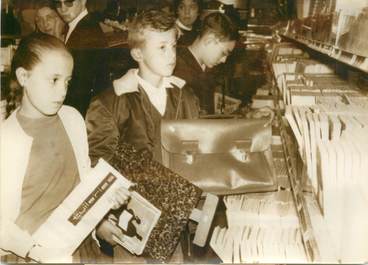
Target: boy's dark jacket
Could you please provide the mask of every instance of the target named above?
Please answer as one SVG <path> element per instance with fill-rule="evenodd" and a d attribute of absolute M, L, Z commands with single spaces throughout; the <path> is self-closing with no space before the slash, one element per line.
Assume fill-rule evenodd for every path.
<path fill-rule="evenodd" d="M 215 88 L 217 84 L 216 79 L 213 73 L 208 70 L 203 71 L 199 64 L 191 52 L 187 47 L 179 47 L 177 50 L 177 61 L 175 70 L 174 75 L 187 81 L 187 85 L 185 89 L 189 88 L 193 90 L 188 92 L 193 93 L 199 100 L 201 114 L 214 114 L 214 94 Z"/>
<path fill-rule="evenodd" d="M 167 89 L 167 104 L 165 113 L 163 118 L 152 104 L 144 90 L 140 86 L 133 70 L 129 70 L 124 76 L 113 82 L 113 89 L 108 89 L 97 96 L 92 100 L 87 113 L 86 120 L 92 165 L 96 164 L 100 156 L 109 162 L 119 142 L 124 142 L 132 144 L 136 149 L 141 150 L 146 149 L 152 152 L 154 159 L 161 163 L 161 148 L 160 133 L 161 119 L 188 119 L 197 118 L 199 114 L 198 100 L 184 88 L 185 81 L 179 78 L 173 76 L 169 78 L 173 87 Z"/>

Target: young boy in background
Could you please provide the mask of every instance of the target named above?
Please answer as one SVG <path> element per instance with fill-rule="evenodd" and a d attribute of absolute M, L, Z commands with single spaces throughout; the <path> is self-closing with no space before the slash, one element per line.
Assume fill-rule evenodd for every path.
<path fill-rule="evenodd" d="M 178 48 L 177 63 L 174 74 L 186 81 L 189 87 L 193 89 L 192 93 L 198 97 L 200 104 L 200 108 L 201 114 L 214 114 L 214 90 L 216 86 L 216 76 L 208 70 L 221 63 L 224 63 L 229 55 L 233 50 L 239 37 L 237 25 L 231 19 L 225 15 L 220 13 L 210 13 L 204 20 L 197 37 L 192 44 L 187 47 L 182 47 Z"/>

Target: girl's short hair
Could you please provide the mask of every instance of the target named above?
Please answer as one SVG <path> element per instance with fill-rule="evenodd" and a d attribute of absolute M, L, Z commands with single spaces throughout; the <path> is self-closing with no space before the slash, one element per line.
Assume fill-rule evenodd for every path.
<path fill-rule="evenodd" d="M 140 47 L 145 44 L 145 36 L 144 31 L 148 30 L 153 31 L 161 32 L 165 32 L 175 28 L 175 17 L 172 13 L 168 13 L 162 10 L 154 9 L 149 9 L 151 10 L 142 11 L 132 22 L 129 26 L 128 39 L 128 44 L 131 49 L 135 48 Z"/>
<path fill-rule="evenodd" d="M 10 114 L 20 103 L 23 94 L 23 90 L 18 81 L 16 75 L 16 70 L 21 67 L 27 70 L 31 70 L 36 65 L 40 62 L 45 51 L 54 51 L 58 50 L 66 53 L 67 54 L 71 55 L 63 42 L 57 38 L 53 36 L 44 33 L 38 32 L 34 32 L 21 40 L 18 47 L 13 56 L 11 65 L 10 80 L 9 84 L 10 88 L 9 94 L 7 97 L 7 113 Z"/>
<path fill-rule="evenodd" d="M 207 34 L 211 33 L 215 35 L 219 39 L 222 41 L 237 41 L 239 38 L 238 27 L 236 23 L 231 19 L 227 16 L 219 12 L 215 12 L 206 16 L 204 19 L 199 32 L 199 36 L 202 37 Z"/>

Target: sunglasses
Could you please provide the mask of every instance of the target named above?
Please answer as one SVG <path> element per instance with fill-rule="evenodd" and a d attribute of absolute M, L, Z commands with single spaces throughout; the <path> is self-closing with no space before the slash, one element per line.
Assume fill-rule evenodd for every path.
<path fill-rule="evenodd" d="M 66 0 L 62 1 L 53 1 L 54 6 L 57 8 L 61 8 L 63 4 L 67 7 L 72 7 L 75 1 L 76 0 Z"/>

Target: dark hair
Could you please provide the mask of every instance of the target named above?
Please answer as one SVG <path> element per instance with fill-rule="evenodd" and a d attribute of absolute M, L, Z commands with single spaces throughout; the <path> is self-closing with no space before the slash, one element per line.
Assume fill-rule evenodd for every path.
<path fill-rule="evenodd" d="M 36 10 L 40 9 L 44 7 L 50 7 L 48 8 L 53 9 L 54 7 L 54 5 L 51 0 L 39 0 L 35 2 L 35 4 L 34 9 Z"/>
<path fill-rule="evenodd" d="M 203 1 L 201 0 L 193 0 L 193 2 L 195 2 L 197 4 L 199 13 L 200 14 L 203 8 Z M 184 1 L 182 0 L 175 0 L 174 3 L 174 9 L 176 14 L 177 12 L 177 11 L 179 7 L 179 5 Z"/>
<path fill-rule="evenodd" d="M 20 66 L 27 70 L 31 70 L 36 65 L 40 62 L 44 51 L 53 51 L 58 50 L 70 55 L 70 53 L 62 41 L 55 37 L 44 33 L 39 32 L 35 32 L 22 39 L 12 59 L 10 77 L 10 90 L 7 99 L 8 104 L 7 109 L 7 113 L 9 114 L 20 104 L 23 93 L 23 90 L 18 81 L 16 75 L 16 71 Z"/>
<path fill-rule="evenodd" d="M 139 47 L 144 44 L 145 40 L 144 34 L 144 30 L 150 30 L 160 32 L 165 32 L 175 28 L 175 16 L 162 10 L 156 9 L 149 9 L 151 10 L 142 11 L 133 21 L 129 26 L 128 43 L 131 48 Z"/>
<path fill-rule="evenodd" d="M 202 37 L 207 34 L 212 33 L 218 38 L 222 41 L 233 41 L 233 40 L 237 41 L 239 38 L 238 28 L 235 22 L 232 20 L 227 16 L 223 14 L 218 12 L 214 12 L 206 16 L 202 24 L 201 28 L 199 32 L 199 36 Z"/>

